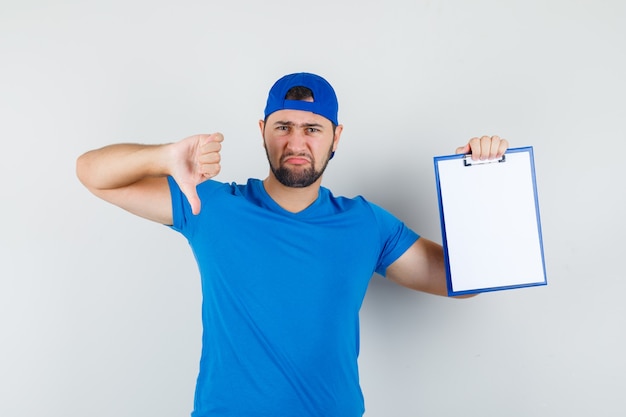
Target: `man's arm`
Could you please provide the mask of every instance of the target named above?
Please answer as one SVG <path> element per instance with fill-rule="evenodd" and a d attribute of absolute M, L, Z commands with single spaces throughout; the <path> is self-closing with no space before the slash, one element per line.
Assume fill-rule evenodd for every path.
<path fill-rule="evenodd" d="M 421 236 L 412 246 L 408 249 L 393 263 L 386 269 L 386 278 L 398 284 L 415 290 L 437 295 L 447 296 L 447 285 L 444 261 L 443 250 L 442 246 Z"/>
<path fill-rule="evenodd" d="M 415 290 L 438 295 L 447 296 L 447 287 L 443 249 L 441 245 L 427 239 L 420 237 L 409 249 L 387 268 L 386 275 L 388 279 L 401 285 Z M 472 154 L 472 159 L 483 160 L 500 158 L 508 148 L 508 141 L 497 136 L 474 137 L 464 146 L 457 148 L 456 153 Z"/>
<path fill-rule="evenodd" d="M 218 174 L 220 167 L 220 150 L 223 137 L 220 133 L 212 135 L 195 135 L 172 144 L 160 145 L 119 144 L 108 146 L 82 154 L 77 161 L 77 175 L 80 180 L 93 194 L 134 214 L 164 224 L 171 225 L 173 221 L 170 192 L 166 177 L 170 175 L 174 178 L 189 201 L 195 215 L 200 211 L 200 201 L 196 192 L 196 185 Z"/>

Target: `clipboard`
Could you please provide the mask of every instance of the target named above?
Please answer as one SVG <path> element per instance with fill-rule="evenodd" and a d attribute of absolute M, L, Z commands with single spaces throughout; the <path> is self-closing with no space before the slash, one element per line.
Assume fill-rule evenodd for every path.
<path fill-rule="evenodd" d="M 434 161 L 448 289 L 448 294 L 452 296 L 543 285 L 547 284 L 533 153 L 533 147 L 511 148 L 500 159 L 485 161 L 473 161 L 469 155 L 434 156 Z"/>

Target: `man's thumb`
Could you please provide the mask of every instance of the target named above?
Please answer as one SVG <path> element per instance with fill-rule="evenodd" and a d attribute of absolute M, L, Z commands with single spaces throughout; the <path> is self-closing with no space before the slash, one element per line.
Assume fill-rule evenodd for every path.
<path fill-rule="evenodd" d="M 197 193 L 195 185 L 186 185 L 183 187 L 181 187 L 181 190 L 186 197 L 191 207 L 193 215 L 199 214 L 201 207 L 201 202 Z"/>
<path fill-rule="evenodd" d="M 470 152 L 471 148 L 469 144 L 464 145 L 466 146 L 458 147 L 455 152 L 457 154 L 467 154 Z"/>

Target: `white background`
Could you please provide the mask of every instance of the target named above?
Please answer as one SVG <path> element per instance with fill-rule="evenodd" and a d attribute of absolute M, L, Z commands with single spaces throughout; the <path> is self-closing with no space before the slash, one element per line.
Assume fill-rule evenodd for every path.
<path fill-rule="evenodd" d="M 75 178 L 75 158 L 84 151 L 114 142 L 163 143 L 201 132 L 224 132 L 222 181 L 239 181 L 268 174 L 257 125 L 269 87 L 279 76 L 296 71 L 318 72 L 333 84 L 340 99 L 340 122 L 346 125 L 341 145 L 325 176 L 325 185 L 341 195 L 361 195 L 388 208 L 422 235 L 441 242 L 432 156 L 450 153 L 475 135 L 500 134 L 516 147 L 534 146 L 549 286 L 485 294 L 470 300 L 451 300 L 411 292 L 374 276 L 362 310 L 361 377 L 369 417 L 412 416 L 625 416 L 626 353 L 626 284 L 623 268 L 626 203 L 623 182 L 626 102 L 626 2 L 585 0 L 525 1 L 356 1 L 136 1 L 0 0 L 0 204 L 3 221 L 0 236 L 0 415 L 10 417 L 187 416 L 191 409 L 200 345 L 200 292 L 195 262 L 184 238 L 167 228 L 137 218 L 90 195 Z"/>

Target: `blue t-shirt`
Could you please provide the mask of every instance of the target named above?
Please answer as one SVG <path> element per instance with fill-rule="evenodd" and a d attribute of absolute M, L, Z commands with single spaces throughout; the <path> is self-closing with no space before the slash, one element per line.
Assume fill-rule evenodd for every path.
<path fill-rule="evenodd" d="M 335 197 L 323 186 L 315 203 L 299 213 L 288 212 L 271 199 L 260 180 L 251 179 L 244 185 L 205 181 L 197 187 L 203 210 L 195 217 L 186 199 L 173 179 L 169 178 L 173 207 L 173 227 L 187 238 L 199 266 L 203 294 L 202 317 L 203 327 L 202 352 L 192 417 L 224 416 L 235 417 L 355 417 L 364 414 L 364 404 L 358 376 L 357 361 L 359 350 L 359 311 L 370 279 L 374 272 L 384 275 L 387 268 L 417 240 L 418 236 L 390 213 L 360 197 L 353 198 Z"/>

